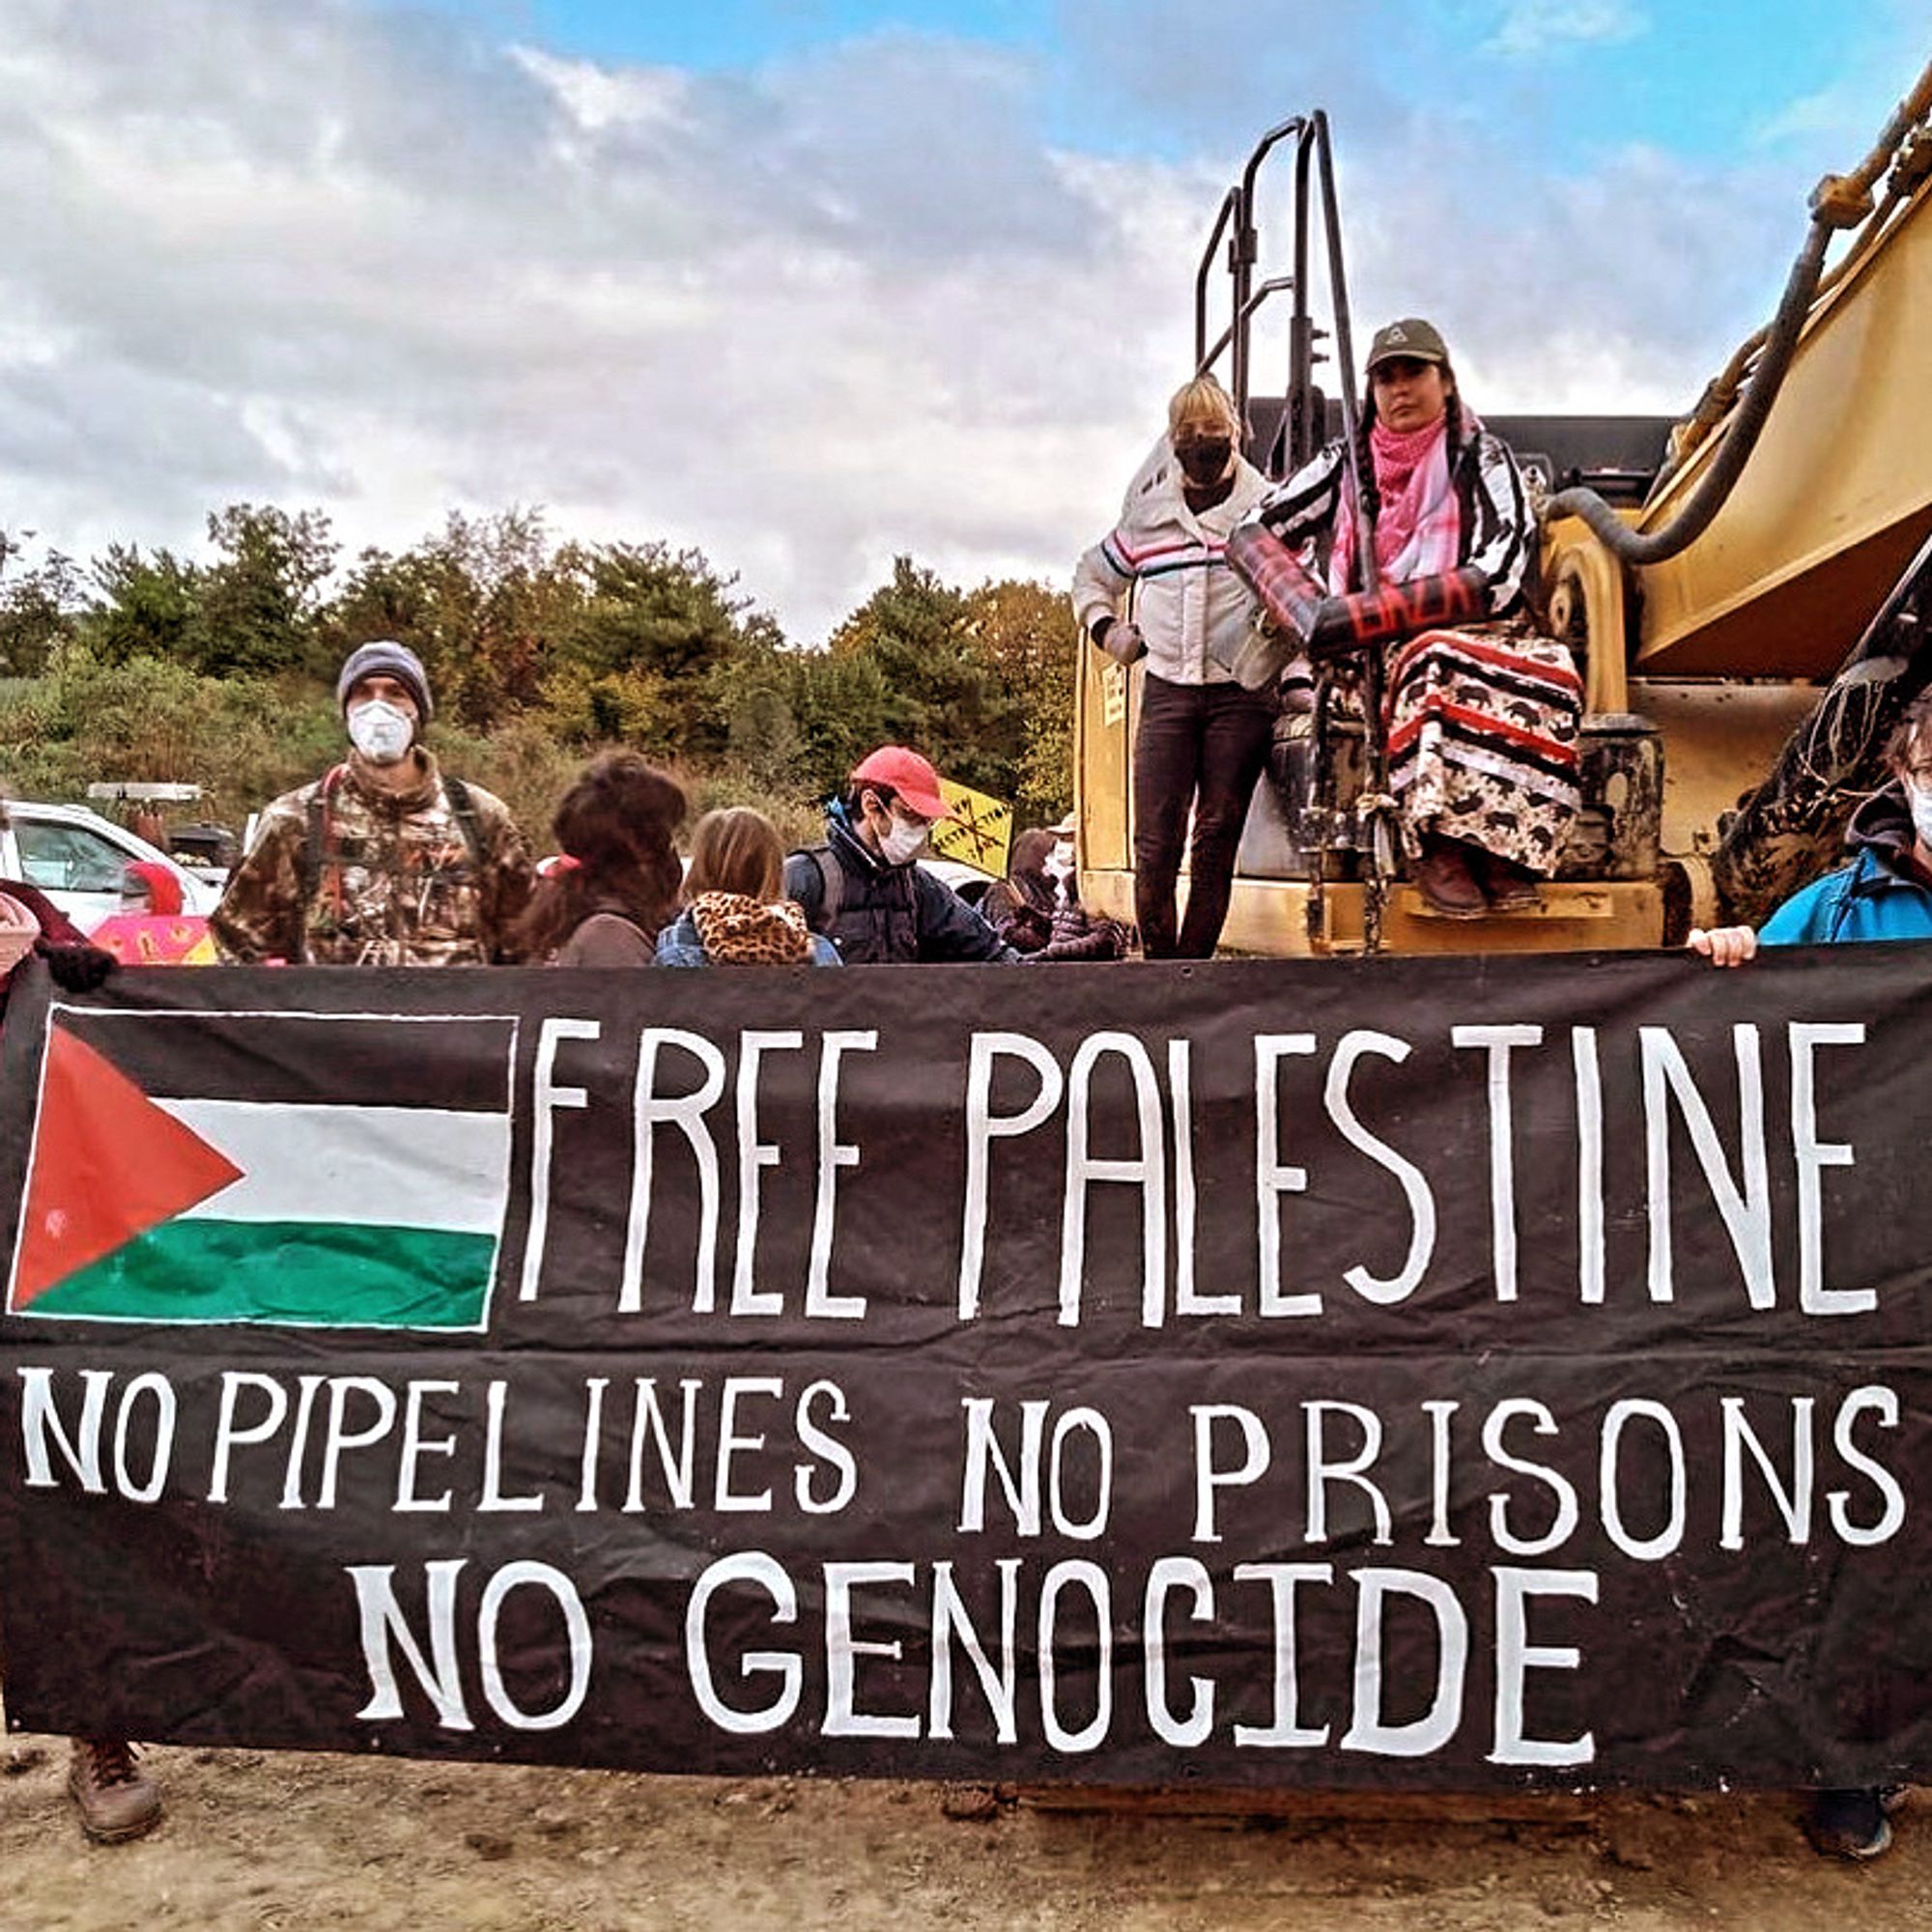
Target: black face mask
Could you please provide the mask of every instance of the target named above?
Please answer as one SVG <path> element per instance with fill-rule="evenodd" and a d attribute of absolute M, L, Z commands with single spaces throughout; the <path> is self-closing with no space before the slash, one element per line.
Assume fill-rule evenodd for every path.
<path fill-rule="evenodd" d="M 1224 440 L 1194 441 L 1177 447 L 1177 455 L 1188 483 L 1197 488 L 1208 488 L 1220 481 L 1227 470 L 1233 451 L 1232 441 Z"/>

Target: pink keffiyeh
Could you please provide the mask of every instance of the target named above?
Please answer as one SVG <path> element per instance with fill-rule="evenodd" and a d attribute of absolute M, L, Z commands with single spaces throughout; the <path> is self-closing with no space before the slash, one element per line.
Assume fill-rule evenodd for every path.
<path fill-rule="evenodd" d="M 1411 432 L 1398 432 L 1378 421 L 1371 429 L 1371 446 L 1380 508 L 1374 528 L 1376 561 L 1380 582 L 1398 582 L 1455 570 L 1460 553 L 1460 509 L 1449 469 L 1445 418 L 1434 424 Z M 1355 516 L 1345 492 L 1338 518 L 1329 573 L 1331 589 L 1339 593 L 1359 586 L 1350 582 L 1357 539 Z M 1464 413 L 1464 436 L 1480 433 L 1480 424 Z"/>

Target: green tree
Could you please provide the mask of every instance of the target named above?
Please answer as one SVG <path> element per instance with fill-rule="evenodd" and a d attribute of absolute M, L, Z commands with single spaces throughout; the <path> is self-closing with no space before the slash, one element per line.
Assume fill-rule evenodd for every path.
<path fill-rule="evenodd" d="M 653 543 L 565 547 L 557 561 L 583 588 L 556 641 L 559 676 L 551 689 L 554 702 L 564 698 L 584 714 L 597 734 L 620 736 L 651 756 L 717 758 L 729 748 L 734 709 L 745 702 L 751 686 L 737 673 L 742 663 L 764 663 L 783 640 L 776 623 L 736 593 L 735 579 L 717 573 L 699 551 Z M 768 694 L 762 701 L 768 721 L 776 722 Z"/>
<path fill-rule="evenodd" d="M 313 668 L 321 610 L 321 590 L 333 569 L 337 548 L 326 514 L 239 503 L 209 516 L 207 529 L 214 559 L 200 565 L 158 548 L 145 553 L 133 545 L 111 545 L 90 567 L 96 594 L 76 632 L 101 661 L 117 664 L 147 656 L 177 662 L 195 674 L 214 677 L 271 675 Z"/>
<path fill-rule="evenodd" d="M 884 684 L 883 735 L 921 750 L 946 777 L 1005 799 L 1014 795 L 1023 745 L 1022 719 L 1013 697 L 1003 689 L 997 668 L 976 640 L 969 598 L 907 557 L 895 558 L 893 580 L 845 619 L 830 640 L 833 659 L 857 660 L 873 666 Z"/>
<path fill-rule="evenodd" d="M 191 640 L 199 613 L 200 571 L 162 548 L 144 554 L 137 546 L 114 544 L 91 562 L 89 571 L 96 592 L 79 626 L 81 639 L 99 661 L 118 666 L 142 656 L 185 664 L 191 655 Z"/>
<path fill-rule="evenodd" d="M 187 781 L 202 785 L 206 798 L 196 810 L 240 828 L 247 812 L 340 755 L 340 723 L 326 693 L 279 702 L 264 681 L 246 677 L 204 677 L 181 663 L 144 651 L 118 662 L 104 659 L 80 642 L 57 646 L 43 674 L 0 696 L 0 769 L 12 788 L 28 797 L 83 800 L 88 783 L 98 780 Z"/>
<path fill-rule="evenodd" d="M 984 584 L 968 599 L 968 623 L 975 652 L 990 666 L 1017 714 L 1021 740 L 1012 798 L 1016 825 L 1050 824 L 1062 816 L 1071 804 L 1074 686 L 1080 641 L 1078 625 L 1065 591 L 1037 582 L 1009 580 Z"/>
<path fill-rule="evenodd" d="M 276 674 L 312 668 L 322 609 L 321 590 L 334 569 L 338 549 L 327 515 L 316 509 L 290 514 L 275 507 L 238 503 L 209 517 L 208 534 L 217 558 L 194 578 L 194 611 L 185 640 L 191 668 L 208 676 Z"/>
<path fill-rule="evenodd" d="M 799 654 L 761 639 L 747 639 L 728 660 L 707 673 L 712 703 L 724 727 L 724 758 L 763 789 L 784 791 L 810 789 L 810 780 L 805 769 L 808 743 L 801 722 L 802 667 Z"/>
<path fill-rule="evenodd" d="M 43 672 L 54 648 L 76 638 L 83 602 L 80 573 L 72 558 L 52 551 L 38 565 L 12 573 L 0 582 L 0 677 L 30 677 Z M 19 539 L 0 531 L 0 571 L 19 557 L 23 547 Z"/>
<path fill-rule="evenodd" d="M 895 736 L 887 722 L 891 693 L 878 664 L 868 657 L 821 651 L 795 653 L 792 663 L 792 706 L 802 740 L 801 777 L 816 796 L 825 797 L 839 788 L 848 773 L 868 751 Z"/>
<path fill-rule="evenodd" d="M 331 667 L 356 645 L 376 638 L 392 638 L 413 649 L 424 662 L 439 709 L 483 730 L 541 701 L 551 640 L 564 627 L 582 596 L 581 588 L 554 558 L 541 511 L 514 508 L 488 518 L 451 512 L 441 531 L 399 555 L 372 548 L 361 553 L 321 624 Z"/>

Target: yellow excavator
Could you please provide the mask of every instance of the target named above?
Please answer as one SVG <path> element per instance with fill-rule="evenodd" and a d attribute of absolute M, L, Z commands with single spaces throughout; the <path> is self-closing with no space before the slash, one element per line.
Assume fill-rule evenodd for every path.
<path fill-rule="evenodd" d="M 1347 703 L 1282 721 L 1243 838 L 1223 948 L 1264 954 L 1552 951 L 1680 944 L 1690 925 L 1756 920 L 1833 861 L 1845 816 L 1877 780 L 1882 743 L 1898 712 L 1932 675 L 1932 66 L 1858 168 L 1814 188 L 1805 236 L 1774 321 L 1741 347 L 1688 418 L 1488 417 L 1517 452 L 1542 506 L 1541 617 L 1572 645 L 1585 680 L 1581 811 L 1558 874 L 1536 908 L 1466 923 L 1436 917 L 1406 879 L 1378 798 L 1378 746 Z M 1354 358 L 1327 120 L 1319 112 L 1269 130 L 1223 199 L 1195 275 L 1196 363 L 1224 377 L 1249 427 L 1248 455 L 1270 475 L 1285 475 L 1355 421 Z M 1090 908 L 1133 916 L 1131 753 L 1141 677 L 1090 649 L 1077 681 L 1076 760 L 1082 888 Z M 1279 274 L 1263 277 L 1256 193 L 1264 166 L 1293 156 L 1292 257 Z M 1254 393 L 1256 317 L 1285 297 L 1290 304 L 1286 386 L 1278 396 Z M 1331 327 L 1317 327 L 1310 300 L 1311 256 L 1323 242 Z M 1229 322 L 1209 340 L 1212 285 L 1225 273 Z M 1340 397 L 1326 398 L 1315 381 L 1326 338 Z"/>

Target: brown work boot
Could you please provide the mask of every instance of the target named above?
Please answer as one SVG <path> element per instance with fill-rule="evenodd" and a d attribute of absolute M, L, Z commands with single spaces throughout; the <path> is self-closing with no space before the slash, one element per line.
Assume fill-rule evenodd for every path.
<path fill-rule="evenodd" d="M 1465 848 L 1457 841 L 1432 837 L 1425 841 L 1423 854 L 1412 869 L 1412 881 L 1431 909 L 1441 916 L 1458 919 L 1479 919 L 1489 911 L 1489 902 L 1470 868 Z"/>
<path fill-rule="evenodd" d="M 68 1786 L 87 1837 L 99 1843 L 122 1842 L 143 1835 L 161 1820 L 163 1806 L 158 1790 L 137 1767 L 135 1747 L 125 1740 L 72 1739 Z"/>
<path fill-rule="evenodd" d="M 1541 904 L 1538 876 L 1525 867 L 1494 853 L 1483 853 L 1480 860 L 1478 873 L 1492 911 L 1504 913 L 1530 910 Z"/>

